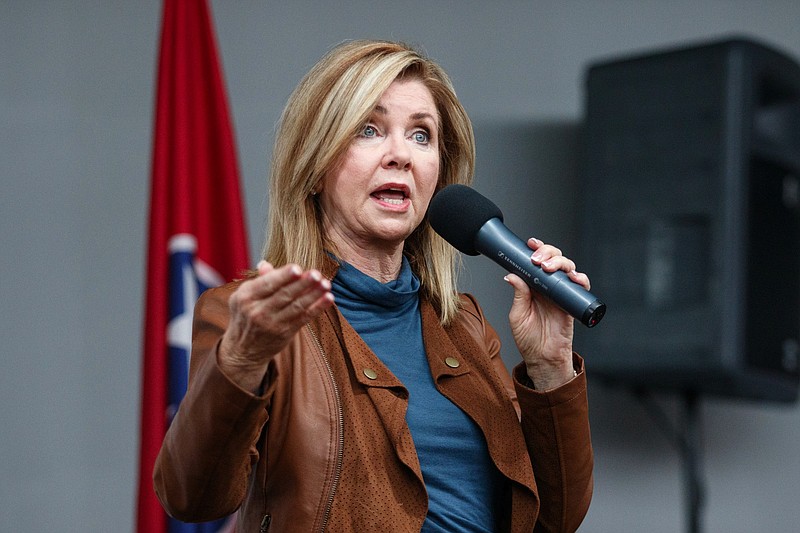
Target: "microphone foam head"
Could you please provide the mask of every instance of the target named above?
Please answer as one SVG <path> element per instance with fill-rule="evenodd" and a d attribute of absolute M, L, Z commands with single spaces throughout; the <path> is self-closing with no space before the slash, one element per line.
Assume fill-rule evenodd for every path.
<path fill-rule="evenodd" d="M 445 187 L 436 194 L 431 201 L 428 211 L 429 222 L 434 230 L 449 243 L 461 252 L 468 255 L 480 255 L 474 246 L 475 237 L 483 225 L 492 218 L 503 220 L 502 212 L 494 203 L 470 187 L 458 184 L 454 184 Z"/>

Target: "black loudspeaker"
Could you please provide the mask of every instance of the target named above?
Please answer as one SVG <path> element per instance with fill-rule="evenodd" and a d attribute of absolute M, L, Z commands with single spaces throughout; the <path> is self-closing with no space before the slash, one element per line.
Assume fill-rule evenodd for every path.
<path fill-rule="evenodd" d="M 789 401 L 797 400 L 800 315 L 800 66 L 786 55 L 749 39 L 731 39 L 590 64 L 586 76 L 587 91 L 583 202 L 580 268 L 590 274 L 594 289 L 609 306 L 602 325 L 578 336 L 593 376 L 628 385 L 762 400 Z"/>

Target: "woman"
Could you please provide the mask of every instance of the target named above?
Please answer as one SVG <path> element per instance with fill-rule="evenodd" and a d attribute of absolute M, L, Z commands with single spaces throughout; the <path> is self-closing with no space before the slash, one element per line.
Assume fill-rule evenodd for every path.
<path fill-rule="evenodd" d="M 271 172 L 270 215 L 264 259 L 250 278 L 204 292 L 196 307 L 189 389 L 165 438 L 154 475 L 156 492 L 170 514 L 185 521 L 206 521 L 238 510 L 240 531 L 575 531 L 588 509 L 592 488 L 592 460 L 582 359 L 572 353 L 572 318 L 532 293 L 517 275 L 505 277 L 515 290 L 509 320 L 522 360 L 510 377 L 499 354 L 499 341 L 474 298 L 456 293 L 456 252 L 433 232 L 424 217 L 431 197 L 444 185 L 471 182 L 475 151 L 471 125 L 446 75 L 437 65 L 403 44 L 356 40 L 333 49 L 305 76 L 289 100 L 278 128 Z M 565 270 L 572 280 L 589 288 L 589 281 L 558 249 L 531 238 L 532 260 L 548 271 Z"/>

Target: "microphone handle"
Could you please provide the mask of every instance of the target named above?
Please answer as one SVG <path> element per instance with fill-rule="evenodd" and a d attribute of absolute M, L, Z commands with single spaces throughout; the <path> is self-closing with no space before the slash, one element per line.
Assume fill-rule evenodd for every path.
<path fill-rule="evenodd" d="M 476 234 L 474 244 L 477 251 L 488 257 L 507 270 L 520 276 L 532 289 L 549 298 L 565 311 L 588 327 L 593 327 L 604 317 L 606 306 L 598 298 L 578 284 L 569 279 L 566 273 L 560 270 L 552 273 L 545 272 L 542 268 L 532 263 L 530 257 L 533 251 L 498 218 L 492 218 L 484 224 Z"/>

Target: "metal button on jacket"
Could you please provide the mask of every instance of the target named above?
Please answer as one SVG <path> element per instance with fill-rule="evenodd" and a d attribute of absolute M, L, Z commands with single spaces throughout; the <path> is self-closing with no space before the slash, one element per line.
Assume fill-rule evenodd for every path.
<path fill-rule="evenodd" d="M 445 360 L 446 365 L 452 368 L 457 368 L 460 366 L 460 362 L 456 359 L 452 357 L 447 357 Z"/>
<path fill-rule="evenodd" d="M 373 369 L 369 368 L 364 368 L 363 372 L 366 377 L 371 380 L 375 380 L 377 378 L 377 374 Z"/>

